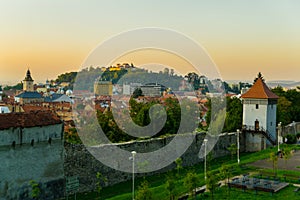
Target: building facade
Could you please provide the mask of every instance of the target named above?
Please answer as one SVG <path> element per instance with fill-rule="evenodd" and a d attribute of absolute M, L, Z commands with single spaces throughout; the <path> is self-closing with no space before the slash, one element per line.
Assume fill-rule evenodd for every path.
<path fill-rule="evenodd" d="M 246 151 L 258 151 L 266 148 L 267 145 L 272 145 L 276 144 L 277 139 L 276 128 L 276 118 L 277 102 L 278 96 L 271 91 L 270 90 L 262 79 L 263 78 L 258 78 L 252 87 L 245 93 L 241 96 L 243 103 L 243 131 L 245 135 L 246 139 Z"/>
<path fill-rule="evenodd" d="M 96 81 L 94 84 L 94 94 L 98 96 L 111 96 L 113 92 L 113 85 L 111 81 Z"/>

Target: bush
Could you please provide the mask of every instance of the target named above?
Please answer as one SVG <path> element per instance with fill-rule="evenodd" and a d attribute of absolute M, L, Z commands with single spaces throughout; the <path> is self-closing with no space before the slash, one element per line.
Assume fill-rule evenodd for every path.
<path fill-rule="evenodd" d="M 299 131 L 296 135 L 296 136 L 299 140 L 300 136 L 300 132 Z"/>
<path fill-rule="evenodd" d="M 289 144 L 295 144 L 297 141 L 297 139 L 296 135 L 292 134 L 287 134 L 285 138 L 287 139 L 286 143 Z"/>

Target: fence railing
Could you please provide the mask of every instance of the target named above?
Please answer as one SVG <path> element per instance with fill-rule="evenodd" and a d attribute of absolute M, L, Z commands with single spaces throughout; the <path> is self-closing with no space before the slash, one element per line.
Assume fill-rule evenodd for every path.
<path fill-rule="evenodd" d="M 254 132 L 260 133 L 268 139 L 271 143 L 271 144 L 276 145 L 277 141 L 275 137 L 274 139 L 274 136 L 269 133 L 264 127 L 258 126 L 251 126 L 243 125 L 242 130 L 246 131 L 250 131 L 256 133 Z"/>

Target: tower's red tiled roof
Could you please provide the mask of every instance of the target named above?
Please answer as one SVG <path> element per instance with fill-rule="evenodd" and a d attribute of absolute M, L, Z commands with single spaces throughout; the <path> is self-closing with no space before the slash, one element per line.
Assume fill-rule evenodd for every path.
<path fill-rule="evenodd" d="M 58 116 L 54 113 L 50 111 L 34 111 L 30 112 L 25 112 L 0 114 L 0 130 L 12 128 L 10 127 L 21 127 L 25 128 L 39 126 L 44 126 L 58 124 L 62 123 L 62 122 Z"/>
<path fill-rule="evenodd" d="M 251 88 L 245 93 L 240 97 L 243 98 L 247 98 L 264 99 L 278 99 L 279 97 L 271 91 L 261 78 L 258 78 L 257 80 Z"/>

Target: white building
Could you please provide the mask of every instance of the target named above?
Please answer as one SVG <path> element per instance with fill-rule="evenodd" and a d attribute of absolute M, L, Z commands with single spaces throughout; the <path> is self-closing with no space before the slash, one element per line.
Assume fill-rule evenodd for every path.
<path fill-rule="evenodd" d="M 10 113 L 10 111 L 8 107 L 6 106 L 0 106 L 0 114 L 6 113 Z"/>
<path fill-rule="evenodd" d="M 258 151 L 266 148 L 266 145 L 276 144 L 276 140 L 277 136 L 276 131 L 276 118 L 277 100 L 279 97 L 270 90 L 261 78 L 258 78 L 252 87 L 245 93 L 241 97 L 243 101 L 243 132 L 245 133 L 246 151 Z"/>

